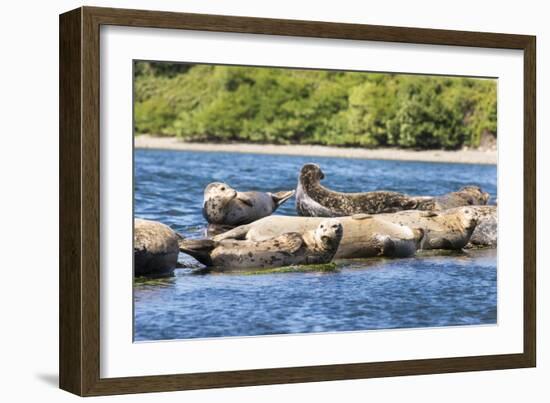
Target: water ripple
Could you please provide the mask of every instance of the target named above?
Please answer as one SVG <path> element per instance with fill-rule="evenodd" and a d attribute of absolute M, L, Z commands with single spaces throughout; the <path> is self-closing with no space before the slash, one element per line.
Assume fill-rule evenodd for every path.
<path fill-rule="evenodd" d="M 496 254 L 494 250 L 454 256 L 417 257 L 408 259 L 372 259 L 338 262 L 338 270 L 330 273 L 296 273 L 249 275 L 194 275 L 190 269 L 177 270 L 175 277 L 167 281 L 135 284 L 135 340 L 154 340 L 318 332 L 349 331 L 437 326 L 495 324 L 497 315 Z M 305 162 L 319 163 L 326 175 L 325 185 L 336 190 L 354 192 L 383 189 L 415 194 L 443 194 L 469 184 L 479 185 L 496 199 L 496 170 L 494 166 L 267 155 L 135 150 L 135 216 L 161 221 L 186 236 L 194 238 L 203 236 L 205 223 L 201 213 L 203 188 L 211 181 L 223 181 L 240 190 L 276 191 L 295 188 L 299 169 Z M 281 207 L 277 214 L 295 215 L 294 203 L 292 199 Z M 178 260 L 187 267 L 197 267 L 197 261 L 181 253 Z"/>

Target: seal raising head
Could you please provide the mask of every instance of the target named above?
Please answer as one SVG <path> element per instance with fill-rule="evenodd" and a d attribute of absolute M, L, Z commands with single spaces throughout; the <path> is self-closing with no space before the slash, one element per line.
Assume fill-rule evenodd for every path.
<path fill-rule="evenodd" d="M 203 215 L 210 224 L 226 225 L 231 226 L 246 224 L 267 216 L 271 214 L 284 202 L 294 195 L 294 191 L 286 191 L 274 193 L 265 192 L 239 192 L 227 184 L 219 182 L 209 183 L 204 192 Z"/>
<path fill-rule="evenodd" d="M 300 177 L 301 181 L 305 184 L 314 184 L 325 178 L 325 176 L 321 169 L 319 165 L 312 163 L 308 163 L 303 166 L 301 170 Z"/>
<path fill-rule="evenodd" d="M 422 230 L 380 219 L 376 216 L 362 215 L 329 219 L 318 217 L 305 217 L 274 215 L 259 220 L 247 225 L 240 226 L 229 231 L 214 237 L 215 241 L 232 240 L 263 241 L 277 237 L 290 232 L 296 232 L 305 234 L 310 233 L 312 237 L 311 244 L 318 244 L 320 249 L 325 245 L 329 248 L 332 241 L 336 240 L 340 234 L 336 223 L 342 224 L 343 234 L 334 258 L 364 258 L 380 256 L 395 257 L 405 257 L 412 256 L 419 247 L 424 235 Z"/>
<path fill-rule="evenodd" d="M 218 182 L 212 182 L 204 189 L 204 198 L 203 213 L 205 213 L 205 218 L 210 222 L 222 225 L 225 214 L 226 207 L 231 201 L 237 197 L 237 191 L 224 183 Z M 207 210 L 208 216 L 206 217 L 206 212 Z"/>
<path fill-rule="evenodd" d="M 457 212 L 463 214 L 459 214 L 460 219 L 463 226 L 465 230 L 471 233 L 475 228 L 478 222 L 478 213 L 475 209 L 467 207 L 460 207 L 462 208 L 457 208 Z"/>
<path fill-rule="evenodd" d="M 323 249 L 333 249 L 335 244 L 337 248 L 343 236 L 343 228 L 342 224 L 339 220 L 333 219 L 326 219 L 328 220 L 323 220 L 315 230 L 314 235 L 316 242 L 319 247 Z"/>
<path fill-rule="evenodd" d="M 383 190 L 355 193 L 348 193 L 335 191 L 323 186 L 320 181 L 326 177 L 320 167 L 312 163 L 303 165 L 299 176 L 296 194 L 296 209 L 299 215 L 303 216 L 326 217 L 335 217 L 350 216 L 356 214 L 369 214 L 392 213 L 407 210 L 443 210 L 455 207 L 473 205 L 482 205 L 487 203 L 489 195 L 476 186 L 463 187 L 459 191 L 436 197 L 430 196 L 413 196 L 397 192 Z"/>
<path fill-rule="evenodd" d="M 489 202 L 490 197 L 489 193 L 485 192 L 478 186 L 467 186 L 460 189 L 457 193 L 464 201 L 465 199 L 465 204 L 472 205 L 485 205 Z"/>
<path fill-rule="evenodd" d="M 335 255 L 343 235 L 343 226 L 338 220 L 324 220 L 314 229 L 303 232 L 286 232 L 278 236 L 259 241 L 239 240 L 223 240 L 219 241 L 210 239 L 196 240 L 182 240 L 179 245 L 181 251 L 192 256 L 204 265 L 228 269 L 272 268 L 292 265 L 319 264 L 329 263 Z"/>
<path fill-rule="evenodd" d="M 299 215 L 306 216 L 329 217 L 339 217 L 362 213 L 369 214 L 374 214 L 386 212 L 391 212 L 416 208 L 418 206 L 419 198 L 392 191 L 377 191 L 361 193 L 347 193 L 334 191 L 323 186 L 320 181 L 326 177 L 318 164 L 308 163 L 303 166 L 300 172 L 297 189 L 296 208 Z"/>

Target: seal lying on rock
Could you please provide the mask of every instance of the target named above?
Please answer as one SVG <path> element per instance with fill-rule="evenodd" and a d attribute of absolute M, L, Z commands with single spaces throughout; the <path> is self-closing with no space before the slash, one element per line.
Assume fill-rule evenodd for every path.
<path fill-rule="evenodd" d="M 463 206 L 486 205 L 490 198 L 490 195 L 477 186 L 466 186 L 459 189 L 458 191 L 449 193 L 441 196 L 434 196 L 432 201 L 426 201 L 419 206 L 419 209 L 424 210 L 435 210 L 440 211 Z"/>
<path fill-rule="evenodd" d="M 300 216 L 334 217 L 347 216 L 355 214 L 370 214 L 389 213 L 406 210 L 441 210 L 453 207 L 476 204 L 486 204 L 489 197 L 487 193 L 481 191 L 479 187 L 471 186 L 460 189 L 459 191 L 436 197 L 428 196 L 413 196 L 391 191 L 378 191 L 359 193 L 346 193 L 333 191 L 321 185 L 320 180 L 324 179 L 324 174 L 318 165 L 309 163 L 302 167 L 299 178 L 296 195 L 296 210 Z"/>
<path fill-rule="evenodd" d="M 420 245 L 420 249 L 440 249 L 457 250 L 461 249 L 467 245 L 476 227 L 478 214 L 474 208 L 470 207 L 461 207 L 446 211 L 426 211 L 412 210 L 393 213 L 376 215 L 376 218 L 397 224 L 424 229 L 424 237 Z"/>
<path fill-rule="evenodd" d="M 337 218 L 342 225 L 344 234 L 334 258 L 363 258 L 380 256 L 395 257 L 405 257 L 413 255 L 418 248 L 423 236 L 423 230 L 395 224 L 379 219 L 375 216 L 360 215 L 360 216 Z M 270 216 L 250 224 L 241 226 L 223 234 L 216 236 L 213 240 L 236 239 L 245 239 L 251 241 L 263 241 L 280 235 L 286 232 L 306 232 L 315 228 L 325 219 L 316 217 Z"/>
<path fill-rule="evenodd" d="M 476 212 L 478 223 L 470 239 L 470 241 L 466 246 L 466 248 L 496 248 L 497 246 L 498 229 L 497 220 L 497 205 L 488 205 L 486 206 L 472 206 L 471 208 Z M 448 211 L 451 212 L 456 209 L 452 209 Z"/>
<path fill-rule="evenodd" d="M 135 218 L 134 221 L 134 270 L 135 276 L 159 277 L 172 275 L 177 264 L 177 260 L 179 251 L 178 242 L 182 238 L 169 227 L 159 222 Z"/>
<path fill-rule="evenodd" d="M 219 241 L 207 239 L 199 240 L 185 240 L 180 243 L 180 251 L 192 256 L 200 262 L 208 266 L 214 266 L 222 268 L 242 269 L 249 268 L 272 268 L 292 265 L 315 264 L 329 263 L 335 254 L 342 237 L 343 228 L 340 222 L 333 219 L 324 219 L 314 229 L 302 232 L 288 232 L 275 237 L 260 241 L 234 240 L 225 240 Z"/>
<path fill-rule="evenodd" d="M 272 214 L 277 208 L 287 200 L 294 195 L 294 191 L 285 191 L 274 193 L 252 192 L 239 192 L 224 183 L 215 182 L 209 184 L 204 191 L 203 217 L 211 224 L 225 225 L 234 226 L 249 223 Z"/>

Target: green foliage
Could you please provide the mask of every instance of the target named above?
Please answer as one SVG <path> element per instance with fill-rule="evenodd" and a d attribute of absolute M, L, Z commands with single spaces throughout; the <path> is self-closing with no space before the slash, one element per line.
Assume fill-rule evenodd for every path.
<path fill-rule="evenodd" d="M 490 134 L 496 136 L 496 82 L 491 80 L 412 75 L 227 66 L 192 65 L 151 62 L 135 62 L 135 134 L 172 135 L 195 141 L 233 141 L 290 144 L 294 143 L 368 147 L 393 146 L 408 148 L 434 148 L 455 149 L 465 145 L 478 146 L 483 135 Z"/>

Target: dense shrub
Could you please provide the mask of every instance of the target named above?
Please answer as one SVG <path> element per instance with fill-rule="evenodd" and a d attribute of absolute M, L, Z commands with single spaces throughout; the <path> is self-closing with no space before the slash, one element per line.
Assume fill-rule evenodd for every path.
<path fill-rule="evenodd" d="M 454 149 L 465 145 L 478 146 L 482 135 L 489 133 L 496 136 L 496 84 L 495 80 L 412 75 L 228 66 L 188 65 L 165 63 L 135 62 L 135 134 L 173 135 L 196 141 L 241 141 L 245 142 L 317 144 L 366 147 L 391 146 L 410 148 L 437 148 Z"/>

